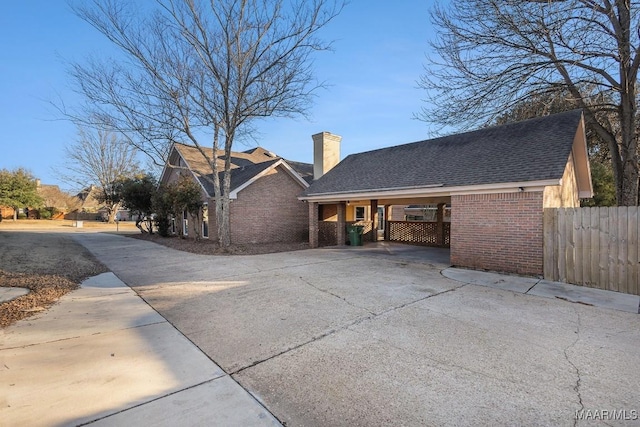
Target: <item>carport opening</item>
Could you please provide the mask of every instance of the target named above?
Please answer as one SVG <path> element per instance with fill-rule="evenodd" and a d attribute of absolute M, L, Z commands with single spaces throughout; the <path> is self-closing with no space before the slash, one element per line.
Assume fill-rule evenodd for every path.
<path fill-rule="evenodd" d="M 318 204 L 318 246 L 350 245 L 350 233 L 346 231 L 353 225 L 362 225 L 362 241 L 364 245 L 379 242 L 388 242 L 419 246 L 449 249 L 451 242 L 451 214 L 452 210 L 450 197 L 396 200 L 386 200 L 382 201 L 366 200 L 341 202 L 344 210 L 344 242 L 338 242 L 338 213 L 340 209 L 340 203 Z"/>

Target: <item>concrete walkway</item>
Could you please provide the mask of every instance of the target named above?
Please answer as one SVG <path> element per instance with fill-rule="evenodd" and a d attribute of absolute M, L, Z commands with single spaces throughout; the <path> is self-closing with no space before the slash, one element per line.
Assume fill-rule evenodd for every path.
<path fill-rule="evenodd" d="M 24 288 L 20 287 L 0 287 L 0 303 L 10 301 L 17 298 L 29 293 L 29 289 Z"/>
<path fill-rule="evenodd" d="M 13 426 L 91 425 L 102 426 L 141 425 L 167 426 L 184 425 L 223 425 L 268 426 L 281 425 L 265 408 L 185 337 L 112 273 L 105 273 L 84 282 L 79 290 L 66 295 L 48 311 L 0 331 L 0 425 Z"/>

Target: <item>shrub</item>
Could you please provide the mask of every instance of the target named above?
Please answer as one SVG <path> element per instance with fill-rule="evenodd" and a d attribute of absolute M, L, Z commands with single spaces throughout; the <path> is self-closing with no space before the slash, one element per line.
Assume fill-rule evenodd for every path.
<path fill-rule="evenodd" d="M 167 237 L 170 235 L 171 221 L 166 215 L 157 215 L 155 218 L 155 223 L 158 230 L 158 234 L 162 236 L 163 237 Z"/>
<path fill-rule="evenodd" d="M 40 219 L 50 219 L 52 215 L 51 211 L 50 210 L 45 208 L 46 209 L 42 209 L 39 211 L 39 215 Z"/>
<path fill-rule="evenodd" d="M 27 218 L 26 214 L 22 213 L 18 213 L 17 218 L 18 219 L 23 220 L 21 219 L 25 219 Z"/>

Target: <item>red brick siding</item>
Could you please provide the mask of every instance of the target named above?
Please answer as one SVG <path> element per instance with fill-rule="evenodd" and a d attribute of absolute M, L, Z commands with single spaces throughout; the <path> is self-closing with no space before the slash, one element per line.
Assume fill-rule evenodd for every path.
<path fill-rule="evenodd" d="M 325 221 L 337 221 L 337 212 L 338 212 L 336 204 L 329 204 L 327 205 L 319 205 L 319 216 L 320 220 Z"/>
<path fill-rule="evenodd" d="M 238 193 L 238 198 L 231 201 L 230 212 L 231 243 L 238 244 L 276 242 L 297 242 L 308 241 L 309 231 L 309 212 L 307 204 L 297 199 L 303 190 L 302 186 L 282 168 L 280 166 L 267 175 L 262 177 Z"/>
<path fill-rule="evenodd" d="M 522 193 L 510 193 L 452 196 L 451 241 L 451 263 L 457 266 L 515 273 L 529 275 L 541 275 L 543 271 L 543 192 L 524 192 Z"/>

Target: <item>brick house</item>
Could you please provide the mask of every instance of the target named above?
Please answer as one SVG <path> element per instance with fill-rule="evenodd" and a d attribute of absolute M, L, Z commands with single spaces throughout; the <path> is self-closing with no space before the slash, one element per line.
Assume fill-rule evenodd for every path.
<path fill-rule="evenodd" d="M 432 245 L 450 247 L 451 264 L 458 266 L 534 275 L 543 274 L 543 208 L 579 206 L 579 199 L 593 196 L 582 111 L 575 110 L 545 117 L 351 155 L 332 167 L 316 172 L 314 181 L 300 198 L 308 203 L 310 247 L 318 247 L 329 234 L 334 243 L 345 241 L 345 225 L 360 220 L 372 230 L 383 229 L 383 233 L 368 232 L 365 238 L 373 241 L 390 238 L 390 225 L 400 225 L 410 235 L 432 236 Z M 437 206 L 437 219 L 427 231 L 417 229 L 423 224 L 394 222 L 397 205 Z M 322 152 L 314 149 L 315 163 L 321 163 Z M 446 207 L 450 207 L 450 223 L 444 220 Z M 331 140 L 332 134 L 324 133 Z"/>
<path fill-rule="evenodd" d="M 230 220 L 230 232 L 232 244 L 242 244 L 276 242 L 301 242 L 308 240 L 308 210 L 306 204 L 297 198 L 308 186 L 312 178 L 312 165 L 286 160 L 265 149 L 259 147 L 243 152 L 233 152 L 231 157 Z M 193 227 L 201 227 L 200 234 L 206 238 L 216 238 L 215 197 L 210 164 L 196 147 L 177 143 L 171 147 L 168 159 L 161 176 L 160 183 L 164 184 L 176 181 L 181 176 L 188 176 L 198 183 L 201 189 L 202 200 L 205 205 L 202 224 L 189 224 L 188 214 L 184 213 L 182 218 L 178 218 L 182 223 L 172 227 L 174 231 L 189 234 L 194 231 Z M 225 156 L 221 151 L 218 158 L 218 170 L 223 171 Z M 210 160 L 213 154 L 212 149 L 203 148 L 204 153 Z"/>

